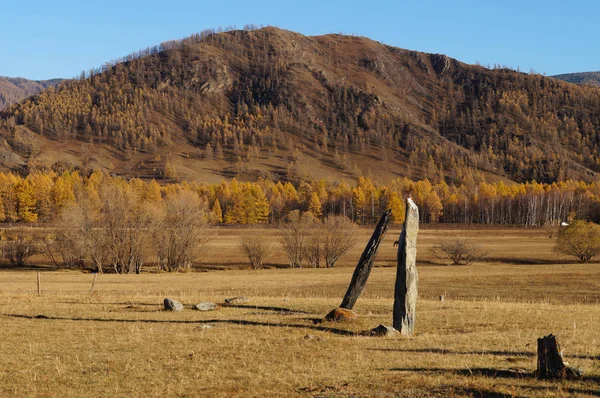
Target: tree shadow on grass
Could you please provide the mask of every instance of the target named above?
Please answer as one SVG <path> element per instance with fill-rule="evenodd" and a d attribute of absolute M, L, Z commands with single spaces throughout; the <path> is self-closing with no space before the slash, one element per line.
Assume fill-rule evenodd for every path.
<path fill-rule="evenodd" d="M 391 368 L 390 371 L 444 374 L 453 374 L 463 376 L 476 376 L 492 378 L 516 379 L 527 380 L 536 380 L 534 372 L 521 369 L 504 369 L 482 368 L 449 369 L 441 368 Z M 591 390 L 568 387 L 561 383 L 563 381 L 556 381 L 560 384 L 542 385 L 525 385 L 519 386 L 525 389 L 531 389 L 545 391 L 552 391 L 556 392 L 558 386 L 561 386 L 561 392 L 571 394 L 585 394 L 593 396 L 600 396 L 600 390 Z M 483 397 L 504 397 L 507 395 L 490 390 L 471 388 L 467 389 L 461 389 L 472 396 Z M 580 381 L 584 383 L 590 383 L 600 384 L 600 377 L 590 376 L 584 377 Z"/>
<path fill-rule="evenodd" d="M 416 372 L 435 373 L 447 373 L 466 376 L 480 376 L 498 378 L 532 379 L 534 376 L 533 372 L 522 369 L 504 369 L 482 368 L 451 369 L 439 368 L 391 368 L 390 371 Z"/>
<path fill-rule="evenodd" d="M 433 348 L 421 349 L 384 348 L 372 348 L 369 350 L 380 351 L 387 351 L 413 353 L 433 353 L 438 354 L 461 355 L 489 355 L 496 356 L 519 357 L 519 356 L 526 357 L 534 357 L 536 354 L 532 352 L 500 350 L 482 351 L 458 351 L 446 349 Z M 565 355 L 565 359 L 574 358 L 579 359 L 600 360 L 600 355 L 596 356 L 592 355 L 582 355 L 577 354 L 573 355 Z"/>
<path fill-rule="evenodd" d="M 162 312 L 162 303 L 149 303 L 127 302 L 105 302 L 91 303 L 72 301 L 61 301 L 60 303 L 66 304 L 95 305 L 121 305 L 126 306 L 125 309 L 132 310 L 138 309 L 142 312 Z M 284 307 L 268 306 L 246 305 L 224 303 L 219 305 L 225 308 L 234 308 L 254 310 L 261 310 L 277 312 L 283 315 L 287 315 L 302 314 L 307 315 L 313 313 Z M 155 307 L 155 310 L 142 310 L 141 307 Z M 185 305 L 186 308 L 194 309 L 192 305 Z"/>
<path fill-rule="evenodd" d="M 290 308 L 271 306 L 264 306 L 246 305 L 230 304 L 226 303 L 221 305 L 223 306 L 221 307 L 232 308 L 250 309 L 255 310 L 263 310 L 277 312 L 283 314 L 311 314 L 311 313 L 299 310 L 290 309 Z"/>
<path fill-rule="evenodd" d="M 301 324 L 276 323 L 256 321 L 233 319 L 217 319 L 195 320 L 166 320 L 144 319 L 140 320 L 128 319 L 98 318 L 62 317 L 41 315 L 7 314 L 0 314 L 0 316 L 25 319 L 40 320 L 75 321 L 102 322 L 129 323 L 153 323 L 157 324 L 161 323 L 168 324 L 231 324 L 251 326 L 279 327 L 284 328 L 306 329 L 326 332 L 343 336 L 358 336 L 359 333 L 343 329 Z"/>

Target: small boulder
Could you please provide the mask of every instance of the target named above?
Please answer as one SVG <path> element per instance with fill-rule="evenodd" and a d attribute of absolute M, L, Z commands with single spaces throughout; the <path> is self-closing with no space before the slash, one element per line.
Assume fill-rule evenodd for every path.
<path fill-rule="evenodd" d="M 199 311 L 212 311 L 217 310 L 218 307 L 217 304 L 210 302 L 203 302 L 194 306 L 195 309 Z"/>
<path fill-rule="evenodd" d="M 398 331 L 394 328 L 390 326 L 386 326 L 382 324 L 381 324 L 375 328 L 365 332 L 361 333 L 361 334 L 365 336 L 382 337 L 390 337 L 398 334 Z"/>
<path fill-rule="evenodd" d="M 356 313 L 350 310 L 343 308 L 338 308 L 334 309 L 326 315 L 325 320 L 332 322 L 338 322 L 353 321 L 357 319 L 358 317 Z"/>
<path fill-rule="evenodd" d="M 238 296 L 236 297 L 227 298 L 223 301 L 227 304 L 241 304 L 249 302 L 249 299 L 246 297 L 242 296 Z"/>
<path fill-rule="evenodd" d="M 324 340 L 320 337 L 316 336 L 312 334 L 306 334 L 303 338 L 304 340 L 309 341 L 321 341 Z"/>
<path fill-rule="evenodd" d="M 164 309 L 168 311 L 175 311 L 180 312 L 178 311 L 183 311 L 184 307 L 181 303 L 177 301 L 170 298 L 165 298 L 164 301 Z"/>

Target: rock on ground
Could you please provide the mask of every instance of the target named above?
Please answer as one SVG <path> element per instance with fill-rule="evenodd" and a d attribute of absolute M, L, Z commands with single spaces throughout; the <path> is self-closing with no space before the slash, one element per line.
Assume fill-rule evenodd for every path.
<path fill-rule="evenodd" d="M 193 307 L 197 310 L 202 311 L 213 311 L 217 309 L 218 308 L 217 304 L 210 302 L 203 302 L 198 304 Z"/>
<path fill-rule="evenodd" d="M 326 315 L 325 320 L 332 322 L 337 322 L 352 321 L 357 319 L 358 317 L 356 313 L 350 310 L 343 308 L 338 308 L 334 309 Z"/>
<path fill-rule="evenodd" d="M 180 312 L 178 311 L 183 311 L 184 307 L 181 303 L 177 301 L 170 298 L 165 298 L 164 301 L 164 309 L 168 311 L 175 311 Z"/>
<path fill-rule="evenodd" d="M 226 304 L 240 304 L 249 302 L 249 300 L 247 297 L 241 296 L 237 296 L 239 297 L 235 297 L 227 298 L 224 300 Z"/>
<path fill-rule="evenodd" d="M 375 328 L 365 332 L 361 333 L 361 334 L 366 336 L 383 337 L 390 337 L 398 334 L 398 331 L 394 328 L 390 326 L 386 326 L 382 324 L 381 324 Z"/>

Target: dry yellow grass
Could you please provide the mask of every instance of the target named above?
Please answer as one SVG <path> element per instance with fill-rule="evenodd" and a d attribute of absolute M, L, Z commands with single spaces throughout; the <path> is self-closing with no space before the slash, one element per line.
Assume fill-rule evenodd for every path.
<path fill-rule="evenodd" d="M 600 392 L 600 265 L 576 265 L 551 253 L 552 241 L 543 230 L 452 231 L 446 230 L 423 230 L 420 236 L 420 297 L 415 338 L 376 338 L 345 335 L 324 328 L 355 332 L 390 323 L 394 277 L 392 242 L 398 231 L 390 231 L 365 291 L 355 308 L 361 320 L 350 324 L 312 323 L 340 302 L 362 247 L 345 256 L 341 269 L 300 269 L 230 270 L 176 274 L 98 275 L 94 295 L 88 294 L 93 276 L 75 271 L 41 272 L 43 295 L 36 295 L 35 271 L 0 271 L 1 331 L 0 396 L 128 396 L 400 396 L 417 397 L 440 396 L 599 396 Z M 583 381 L 541 382 L 516 370 L 534 372 L 536 339 L 551 332 L 557 335 L 570 364 L 586 369 L 586 377 Z M 443 267 L 433 265 L 432 247 L 444 237 L 458 234 L 486 242 L 491 258 L 467 267 Z M 188 309 L 179 314 L 161 311 L 163 297 L 174 297 L 189 306 L 202 301 L 222 302 L 225 297 L 242 294 L 252 299 L 243 307 L 223 308 L 215 312 L 202 313 Z M 246 231 L 242 229 L 219 230 L 222 238 L 211 243 L 211 256 L 202 261 L 205 267 L 242 263 L 233 242 Z M 289 308 L 302 313 L 281 312 L 266 307 Z M 279 252 L 272 263 L 285 264 Z M 436 298 L 443 293 L 447 299 L 442 303 Z"/>

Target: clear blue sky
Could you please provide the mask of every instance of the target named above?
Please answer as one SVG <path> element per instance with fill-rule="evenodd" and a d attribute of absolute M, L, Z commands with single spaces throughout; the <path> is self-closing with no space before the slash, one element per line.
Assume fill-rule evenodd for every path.
<path fill-rule="evenodd" d="M 222 0 L 174 0 L 170 1 L 140 0 L 105 0 L 100 2 L 75 0 L 35 1 L 0 0 L 0 75 L 36 79 L 76 76 L 81 72 L 137 50 L 169 40 L 182 38 L 204 29 L 234 25 L 241 29 L 245 24 L 272 25 L 310 35 L 333 33 L 359 34 L 394 46 L 428 52 L 443 53 L 467 63 L 500 64 L 549 74 L 600 70 L 600 0 L 547 1 L 533 0 L 464 0 L 326 1 L 264 0 L 244 1 Z"/>

